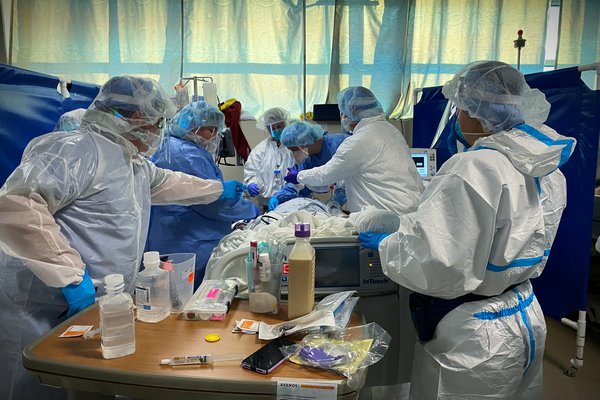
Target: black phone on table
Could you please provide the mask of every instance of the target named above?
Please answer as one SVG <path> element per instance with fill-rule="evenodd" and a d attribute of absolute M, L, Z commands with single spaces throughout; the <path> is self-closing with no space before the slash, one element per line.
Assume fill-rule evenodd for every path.
<path fill-rule="evenodd" d="M 263 374 L 268 374 L 288 358 L 278 348 L 295 344 L 293 341 L 283 338 L 278 338 L 265 345 L 242 361 L 241 365 L 243 368 Z"/>

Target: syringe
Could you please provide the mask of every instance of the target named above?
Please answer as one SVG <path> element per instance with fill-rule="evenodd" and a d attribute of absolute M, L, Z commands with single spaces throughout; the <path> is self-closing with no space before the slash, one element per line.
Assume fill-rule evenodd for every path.
<path fill-rule="evenodd" d="M 215 355 L 208 353 L 210 354 L 187 356 L 181 356 L 170 358 L 160 360 L 160 365 L 182 366 L 187 365 L 211 365 L 215 362 L 234 361 L 238 361 L 243 359 L 244 355 L 239 353 L 219 355 Z"/>

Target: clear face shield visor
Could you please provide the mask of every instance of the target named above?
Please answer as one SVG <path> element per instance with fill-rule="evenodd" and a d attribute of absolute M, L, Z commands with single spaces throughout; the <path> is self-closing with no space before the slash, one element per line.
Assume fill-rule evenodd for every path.
<path fill-rule="evenodd" d="M 163 130 L 165 123 L 164 117 L 160 117 L 156 123 L 152 124 L 147 124 L 147 122 L 139 120 L 129 120 L 129 122 L 139 126 L 125 133 L 125 137 L 131 141 L 138 149 L 140 154 L 147 157 L 151 156 L 159 147 L 163 137 Z"/>

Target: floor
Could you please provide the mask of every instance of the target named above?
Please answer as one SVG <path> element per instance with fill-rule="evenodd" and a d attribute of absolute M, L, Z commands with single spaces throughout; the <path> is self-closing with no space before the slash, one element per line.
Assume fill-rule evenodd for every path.
<path fill-rule="evenodd" d="M 555 320 L 547 318 L 546 321 L 548 330 L 544 357 L 544 400 L 583 400 L 600 398 L 600 325 L 588 323 L 586 331 L 586 338 L 584 350 L 584 364 L 577 372 L 575 377 L 569 377 L 563 374 L 563 369 L 570 366 L 569 359 L 575 356 L 575 330 Z"/>

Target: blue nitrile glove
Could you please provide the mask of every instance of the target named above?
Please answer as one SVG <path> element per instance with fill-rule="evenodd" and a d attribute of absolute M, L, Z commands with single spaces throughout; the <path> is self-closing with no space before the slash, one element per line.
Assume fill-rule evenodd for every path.
<path fill-rule="evenodd" d="M 381 233 L 365 232 L 361 232 L 358 236 L 361 246 L 365 248 L 370 248 L 376 250 L 378 250 L 380 242 L 384 239 L 391 234 L 387 233 Z"/>
<path fill-rule="evenodd" d="M 258 195 L 260 190 L 260 187 L 255 183 L 250 183 L 248 186 L 248 193 L 253 197 Z"/>
<path fill-rule="evenodd" d="M 223 192 L 219 198 L 219 200 L 225 200 L 223 199 L 233 200 L 237 202 L 241 197 L 243 193 L 246 189 L 244 185 L 240 182 L 233 180 L 223 181 Z"/>
<path fill-rule="evenodd" d="M 341 206 L 345 205 L 347 201 L 345 190 L 340 188 L 336 188 L 333 192 L 332 200 Z"/>
<path fill-rule="evenodd" d="M 288 173 L 284 178 L 285 181 L 290 183 L 297 184 L 299 183 L 297 179 L 297 174 L 298 176 L 299 170 L 295 167 L 290 167 L 292 168 L 288 168 Z"/>
<path fill-rule="evenodd" d="M 71 284 L 65 287 L 61 288 L 61 291 L 66 300 L 68 307 L 67 317 L 70 317 L 80 311 L 94 304 L 95 296 L 95 289 L 86 269 L 82 281 L 77 284 Z"/>
<path fill-rule="evenodd" d="M 275 197 L 271 197 L 268 204 L 268 209 L 269 211 L 273 211 L 279 204 L 279 200 Z"/>

